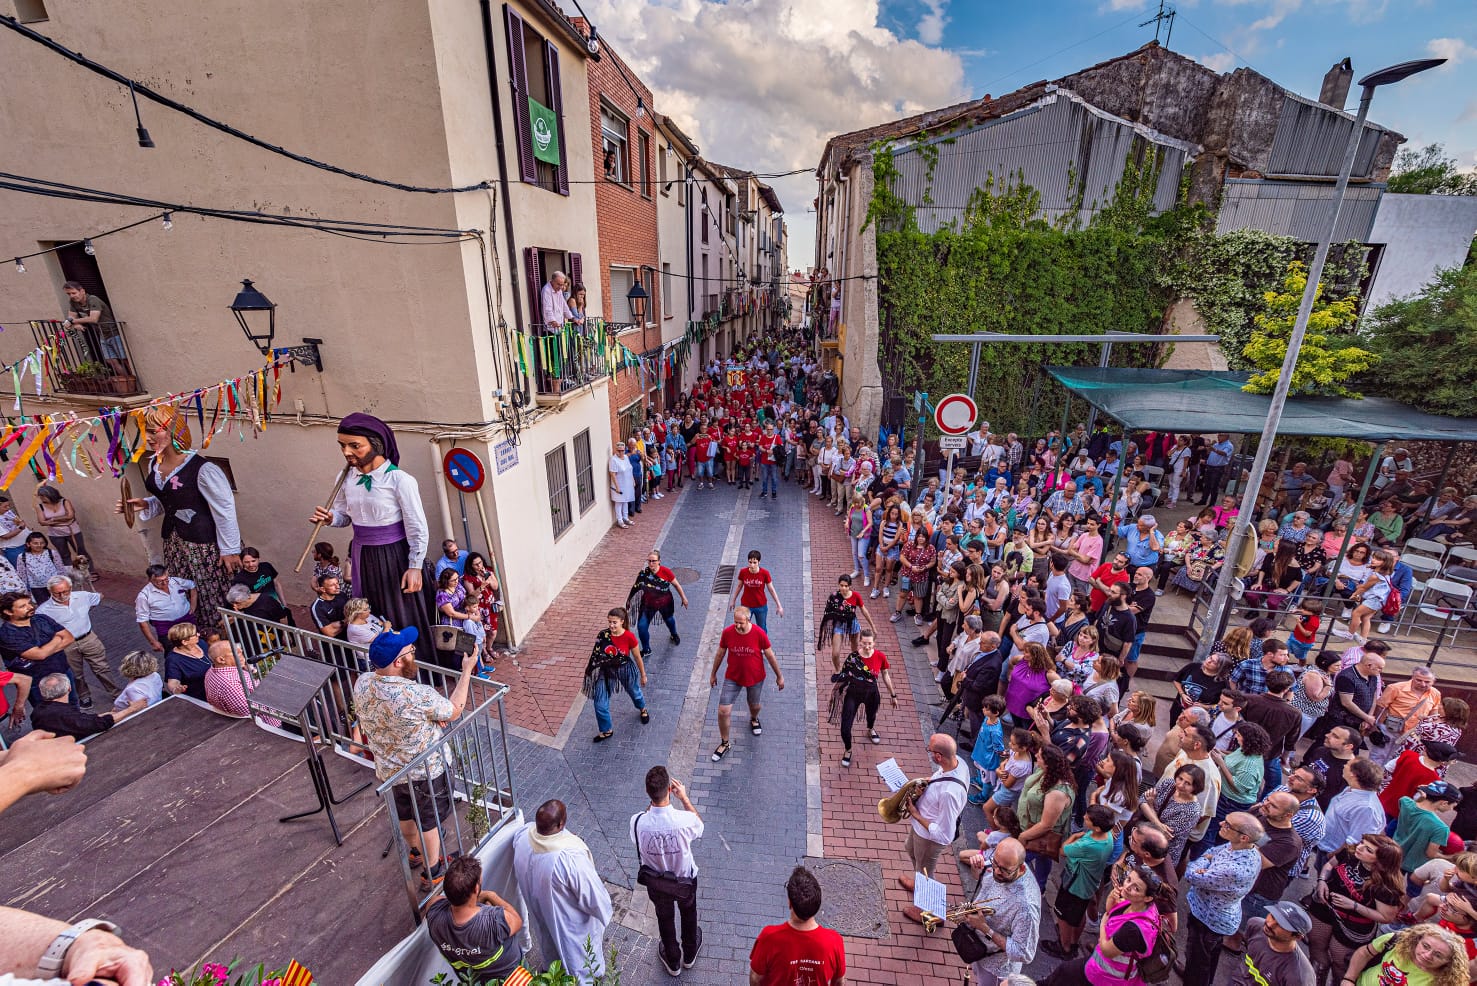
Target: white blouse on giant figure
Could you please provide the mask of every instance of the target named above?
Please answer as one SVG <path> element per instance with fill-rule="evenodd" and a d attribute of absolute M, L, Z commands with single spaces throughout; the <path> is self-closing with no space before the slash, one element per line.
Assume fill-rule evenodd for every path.
<path fill-rule="evenodd" d="M 368 473 L 352 469 L 334 500 L 332 527 L 343 527 L 353 523 L 363 527 L 382 527 L 397 523 L 403 523 L 409 547 L 408 568 L 419 569 L 426 558 L 429 541 L 428 529 L 416 478 L 386 460 L 380 467 Z"/>

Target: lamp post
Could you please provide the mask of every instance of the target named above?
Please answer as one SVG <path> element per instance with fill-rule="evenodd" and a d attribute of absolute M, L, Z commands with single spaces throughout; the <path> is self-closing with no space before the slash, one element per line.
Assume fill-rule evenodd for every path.
<path fill-rule="evenodd" d="M 256 288 L 251 279 L 243 279 L 242 287 L 229 307 L 249 342 L 264 355 L 291 357 L 290 368 L 295 373 L 295 365 L 300 362 L 322 371 L 320 350 L 321 339 L 304 338 L 302 345 L 289 347 L 274 347 L 276 305 Z"/>
<path fill-rule="evenodd" d="M 633 323 L 639 327 L 644 327 L 647 304 L 649 295 L 638 276 L 626 296 Z"/>
<path fill-rule="evenodd" d="M 1251 532 L 1257 499 L 1266 470 L 1321 277 L 1336 229 L 1374 91 L 1378 86 L 1396 83 L 1410 76 L 1443 64 L 1447 59 L 1422 59 L 1397 64 L 1375 72 L 1358 81 L 1362 89 L 1358 110 L 1346 147 L 1327 220 L 1308 271 L 1307 281 L 1251 470 L 1228 541 L 1227 551 L 1205 619 L 1195 655 L 1197 662 L 1205 657 L 1218 633 L 1227 608 L 1236 566 Z"/>

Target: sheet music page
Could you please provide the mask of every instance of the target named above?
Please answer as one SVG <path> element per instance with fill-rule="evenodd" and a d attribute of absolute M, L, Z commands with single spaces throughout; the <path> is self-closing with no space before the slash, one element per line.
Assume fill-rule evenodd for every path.
<path fill-rule="evenodd" d="M 877 771 L 892 792 L 896 792 L 907 782 L 908 778 L 898 764 L 895 758 L 890 758 L 877 765 Z"/>

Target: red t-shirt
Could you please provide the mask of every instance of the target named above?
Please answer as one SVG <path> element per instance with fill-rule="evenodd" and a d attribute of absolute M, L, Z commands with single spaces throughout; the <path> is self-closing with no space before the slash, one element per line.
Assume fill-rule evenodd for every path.
<path fill-rule="evenodd" d="M 872 654 L 868 657 L 863 659 L 863 662 L 869 670 L 875 675 L 880 675 L 882 671 L 890 669 L 890 665 L 884 653 L 879 650 L 874 650 Z"/>
<path fill-rule="evenodd" d="M 753 447 L 743 447 L 738 450 L 737 455 L 738 464 L 742 466 L 749 466 L 754 460 L 755 453 Z"/>
<path fill-rule="evenodd" d="M 1093 573 L 1093 577 L 1101 581 L 1110 587 L 1117 584 L 1128 582 L 1131 577 L 1128 567 L 1120 572 L 1114 572 L 1112 562 L 1104 562 Z M 1101 608 L 1107 600 L 1107 596 L 1101 591 L 1094 587 L 1090 593 L 1090 609 L 1095 611 Z"/>
<path fill-rule="evenodd" d="M 695 449 L 695 461 L 700 462 L 705 462 L 710 460 L 713 456 L 710 451 L 710 445 L 714 440 L 712 435 L 708 434 L 700 434 L 695 436 L 692 444 Z"/>
<path fill-rule="evenodd" d="M 761 566 L 756 573 L 746 565 L 735 574 L 737 579 L 743 587 L 740 600 L 741 604 L 750 608 L 767 606 L 767 599 L 765 587 L 772 582 L 771 574 Z"/>
<path fill-rule="evenodd" d="M 738 450 L 738 439 L 732 435 L 723 439 L 722 443 L 725 460 L 732 460 L 736 458 Z"/>
<path fill-rule="evenodd" d="M 1420 786 L 1441 779 L 1438 772 L 1422 763 L 1420 753 L 1414 750 L 1407 750 L 1398 757 L 1384 789 L 1378 796 L 1388 818 L 1398 817 L 1399 809 L 1399 802 L 1402 797 L 1414 797 L 1416 789 Z"/>
<path fill-rule="evenodd" d="M 759 437 L 758 444 L 761 454 L 761 461 L 768 464 L 774 464 L 776 461 L 776 447 L 779 442 L 779 436 L 766 434 Z"/>
<path fill-rule="evenodd" d="M 771 647 L 769 639 L 763 630 L 752 623 L 747 634 L 742 634 L 732 625 L 724 629 L 720 638 L 720 645 L 727 653 L 725 677 L 741 686 L 750 686 L 762 682 L 765 677 L 763 652 Z"/>
<path fill-rule="evenodd" d="M 741 434 L 742 440 L 751 444 L 757 444 L 762 435 L 753 427 L 751 422 Z"/>
<path fill-rule="evenodd" d="M 841 935 L 831 928 L 818 927 L 810 931 L 799 931 L 787 923 L 764 927 L 751 950 L 750 969 L 759 975 L 762 986 L 828 986 L 845 973 L 845 948 Z"/>
<path fill-rule="evenodd" d="M 627 630 L 619 636 L 612 636 L 611 644 L 606 649 L 608 653 L 619 653 L 623 658 L 628 659 L 639 649 L 639 640 L 633 632 Z"/>
<path fill-rule="evenodd" d="M 14 673 L 7 671 L 0 671 L 0 717 L 9 712 L 9 706 L 4 691 L 4 687 L 11 683 L 14 677 Z M 24 703 L 26 696 L 22 695 L 19 699 Z"/>

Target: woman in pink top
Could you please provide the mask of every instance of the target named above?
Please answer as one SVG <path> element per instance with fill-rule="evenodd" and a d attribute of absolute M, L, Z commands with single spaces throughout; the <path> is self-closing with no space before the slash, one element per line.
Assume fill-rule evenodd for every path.
<path fill-rule="evenodd" d="M 1082 522 L 1085 532 L 1079 535 L 1068 549 L 1068 554 L 1072 560 L 1068 567 L 1068 573 L 1078 591 L 1085 592 L 1089 591 L 1089 581 L 1095 568 L 1100 564 L 1103 550 L 1103 541 L 1099 533 L 1100 525 L 1096 518 L 1088 517 Z"/>

